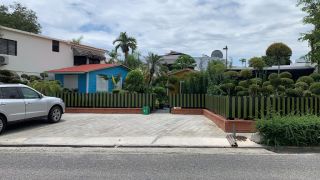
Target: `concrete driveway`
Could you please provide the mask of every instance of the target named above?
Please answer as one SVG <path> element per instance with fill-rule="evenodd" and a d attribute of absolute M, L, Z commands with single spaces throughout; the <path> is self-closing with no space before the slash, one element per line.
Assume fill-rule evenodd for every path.
<path fill-rule="evenodd" d="M 231 147 L 226 138 L 226 134 L 212 122 L 204 116 L 198 115 L 186 115 L 156 114 L 146 115 L 132 114 L 127 115 L 121 114 L 64 114 L 63 118 L 60 123 L 50 124 L 37 120 L 10 125 L 5 133 L 0 136 L 0 145 L 15 145 L 19 146 L 36 145 L 61 146 L 99 146 L 103 147 L 124 146 L 171 147 Z"/>

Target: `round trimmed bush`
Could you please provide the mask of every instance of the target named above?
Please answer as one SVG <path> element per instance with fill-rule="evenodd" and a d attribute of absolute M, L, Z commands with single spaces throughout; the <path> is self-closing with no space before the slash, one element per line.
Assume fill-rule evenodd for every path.
<path fill-rule="evenodd" d="M 241 86 L 236 86 L 235 89 L 237 91 L 245 91 L 247 89 L 245 87 Z"/>
<path fill-rule="evenodd" d="M 311 91 L 307 90 L 303 91 L 303 96 L 306 97 L 311 97 L 312 95 Z"/>
<path fill-rule="evenodd" d="M 266 86 L 271 85 L 270 81 L 265 81 L 263 84 L 263 86 Z"/>
<path fill-rule="evenodd" d="M 309 86 L 307 83 L 303 82 L 297 82 L 295 85 L 296 88 L 300 88 L 301 89 L 306 90 L 310 87 Z"/>
<path fill-rule="evenodd" d="M 262 85 L 262 79 L 260 78 L 252 78 L 251 80 L 250 78 L 250 83 L 253 84 Z"/>
<path fill-rule="evenodd" d="M 309 85 L 314 82 L 314 79 L 312 77 L 308 76 L 304 76 L 300 77 L 297 81 L 298 82 L 304 82 L 308 84 Z"/>
<path fill-rule="evenodd" d="M 248 81 L 241 81 L 237 84 L 240 86 L 245 87 L 243 88 L 248 88 L 250 84 L 249 83 Z"/>
<path fill-rule="evenodd" d="M 309 89 L 312 93 L 316 95 L 320 95 L 320 82 L 315 83 L 311 84 L 311 85 Z"/>
<path fill-rule="evenodd" d="M 278 74 L 274 73 L 271 73 L 268 77 L 269 81 L 270 80 L 278 78 Z"/>
<path fill-rule="evenodd" d="M 319 82 L 320 80 L 320 74 L 318 73 L 313 73 L 309 76 L 311 77 L 315 80 L 313 81 Z"/>
<path fill-rule="evenodd" d="M 241 77 L 245 79 L 248 79 L 252 77 L 252 71 L 247 69 L 243 69 L 245 70 L 241 70 L 239 74 L 240 76 Z"/>
<path fill-rule="evenodd" d="M 291 89 L 286 89 L 286 91 L 285 91 L 287 96 L 296 97 L 301 97 L 303 94 L 303 90 L 302 90 L 299 88 L 293 88 L 295 89 L 289 88 Z"/>
<path fill-rule="evenodd" d="M 249 95 L 248 91 L 239 91 L 238 93 L 237 91 L 237 96 L 248 96 Z"/>
<path fill-rule="evenodd" d="M 279 74 L 280 78 L 287 78 L 291 79 L 292 78 L 292 74 L 288 72 L 282 72 L 281 74 L 280 72 L 280 76 Z"/>
<path fill-rule="evenodd" d="M 288 87 L 294 84 L 294 81 L 292 79 L 286 78 L 281 78 L 281 84 L 285 86 L 286 87 Z"/>
<path fill-rule="evenodd" d="M 236 79 L 239 75 L 239 73 L 235 71 L 226 71 L 225 73 L 224 71 L 224 76 L 229 77 L 227 78 L 232 78 Z"/>

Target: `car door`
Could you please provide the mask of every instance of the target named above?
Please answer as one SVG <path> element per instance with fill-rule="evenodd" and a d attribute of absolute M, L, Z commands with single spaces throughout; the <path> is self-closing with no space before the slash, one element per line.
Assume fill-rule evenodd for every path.
<path fill-rule="evenodd" d="M 23 97 L 25 102 L 26 114 L 26 118 L 32 118 L 46 116 L 47 114 L 47 104 L 44 98 L 37 92 L 29 88 L 25 87 L 19 87 L 20 91 Z"/>
<path fill-rule="evenodd" d="M 24 100 L 18 90 L 17 87 L 1 87 L 0 89 L 1 93 L 0 102 L 0 110 L 6 114 L 8 122 L 13 121 L 25 119 L 25 104 Z"/>

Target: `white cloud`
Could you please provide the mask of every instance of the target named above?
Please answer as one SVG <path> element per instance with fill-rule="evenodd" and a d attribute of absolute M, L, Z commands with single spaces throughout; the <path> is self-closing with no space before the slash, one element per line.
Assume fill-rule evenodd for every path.
<path fill-rule="evenodd" d="M 140 51 L 145 54 L 150 51 L 160 54 L 173 50 L 180 51 L 196 56 L 203 54 L 210 54 L 213 49 L 221 49 L 227 44 L 230 48 L 229 55 L 235 59 L 264 55 L 266 47 L 274 42 L 283 42 L 289 45 L 293 51 L 293 60 L 307 53 L 309 49 L 306 42 L 298 42 L 299 34 L 307 31 L 309 27 L 302 24 L 302 19 L 304 15 L 296 5 L 296 0 L 243 0 L 239 1 L 233 0 L 133 0 L 62 0 L 48 1 L 19 0 L 23 4 L 36 11 L 43 28 L 43 34 L 58 38 L 71 39 L 83 35 L 85 43 L 99 47 L 109 49 L 113 48 L 112 42 L 121 31 L 126 31 L 131 35 L 137 38 Z M 11 0 L 4 0 L 5 4 L 10 4 Z"/>

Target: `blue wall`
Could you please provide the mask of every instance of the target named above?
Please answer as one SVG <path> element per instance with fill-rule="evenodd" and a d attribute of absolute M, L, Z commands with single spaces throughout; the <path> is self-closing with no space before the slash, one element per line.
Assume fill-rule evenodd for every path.
<path fill-rule="evenodd" d="M 127 75 L 128 71 L 127 69 L 121 66 L 117 66 L 119 67 L 109 68 L 105 69 L 96 71 L 89 72 L 89 93 L 93 93 L 96 92 L 96 79 L 97 75 L 102 74 L 106 75 L 109 77 L 114 76 L 118 76 L 116 75 L 120 74 L 123 80 L 123 83 Z M 113 88 L 114 88 L 113 85 L 111 78 L 108 82 L 109 92 L 112 92 Z"/>
<path fill-rule="evenodd" d="M 82 93 L 86 93 L 86 83 L 87 77 L 86 79 L 86 74 L 79 74 L 78 77 L 78 91 Z"/>
<path fill-rule="evenodd" d="M 62 74 L 55 74 L 55 80 L 59 81 L 61 84 L 63 88 L 64 82 L 64 75 Z"/>

